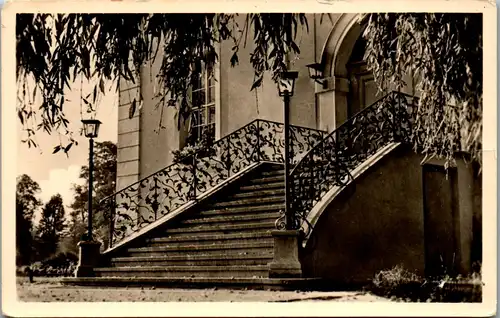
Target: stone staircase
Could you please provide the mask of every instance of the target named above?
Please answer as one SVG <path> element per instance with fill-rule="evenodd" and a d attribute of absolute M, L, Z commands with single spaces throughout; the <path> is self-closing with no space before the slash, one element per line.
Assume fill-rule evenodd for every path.
<path fill-rule="evenodd" d="M 64 283 L 81 285 L 148 284 L 188 287 L 204 287 L 225 286 L 249 288 L 297 289 L 324 288 L 322 278 L 269 278 L 269 264 L 281 257 L 279 248 L 275 250 L 271 231 L 280 228 L 281 214 L 285 207 L 285 196 L 282 135 L 284 125 L 274 122 L 255 120 L 221 139 L 205 151 L 191 155 L 119 191 L 103 201 L 111 207 L 110 236 L 111 248 L 106 251 L 94 271 L 95 277 L 65 278 Z M 294 229 L 301 229 L 306 239 L 314 226 L 308 220 L 309 213 L 331 188 L 344 186 L 352 180 L 351 171 L 389 144 L 410 139 L 413 97 L 393 92 L 361 111 L 328 135 L 321 131 L 293 126 L 290 130 L 292 142 L 291 173 L 291 208 L 294 214 Z M 142 209 L 150 214 L 137 213 Z"/>
<path fill-rule="evenodd" d="M 273 239 L 270 233 L 280 212 L 284 207 L 284 171 L 282 165 L 272 164 L 264 164 L 242 180 L 202 202 L 195 211 L 188 211 L 158 230 L 151 236 L 117 253 L 110 258 L 107 267 L 95 268 L 96 277 L 130 277 L 209 278 L 213 277 L 224 278 L 265 278 L 268 274 L 268 265 L 273 259 Z"/>

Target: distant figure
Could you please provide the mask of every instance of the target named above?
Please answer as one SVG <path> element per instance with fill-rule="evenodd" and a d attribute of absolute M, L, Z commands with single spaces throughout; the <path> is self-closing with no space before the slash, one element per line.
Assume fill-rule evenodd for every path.
<path fill-rule="evenodd" d="M 27 266 L 25 269 L 25 272 L 26 274 L 29 278 L 29 282 L 32 283 L 33 283 L 33 272 L 31 268 L 29 267 L 31 266 Z"/>

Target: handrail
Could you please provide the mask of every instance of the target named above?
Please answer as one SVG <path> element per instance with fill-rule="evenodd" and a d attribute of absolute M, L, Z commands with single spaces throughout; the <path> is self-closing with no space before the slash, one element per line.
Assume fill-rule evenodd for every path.
<path fill-rule="evenodd" d="M 169 166 L 174 165 L 179 162 L 186 160 L 188 158 L 196 155 L 201 153 L 206 149 L 198 149 L 193 153 L 185 155 L 182 157 L 177 161 L 166 167 L 156 171 L 147 176 L 124 188 L 102 199 L 99 203 L 100 204 L 108 200 L 112 197 L 119 193 L 127 188 L 132 187 L 149 178 L 155 175 L 168 168 Z M 260 119 L 256 119 L 251 122 L 240 128 L 237 131 L 245 128 L 250 125 L 259 120 Z M 219 139 L 216 143 L 230 136 L 232 134 L 229 134 Z"/>
<path fill-rule="evenodd" d="M 383 96 L 376 101 L 370 105 L 364 108 L 356 113 L 350 118 L 337 127 L 334 131 L 330 132 L 325 138 L 327 138 L 335 134 L 338 130 L 343 128 L 349 124 L 353 119 L 364 114 L 365 112 L 369 112 L 373 106 L 379 103 L 390 95 L 393 94 L 397 94 L 408 97 L 409 98 L 418 99 L 418 97 L 413 96 L 406 93 L 393 91 Z M 304 158 L 314 151 L 317 146 L 318 148 L 321 144 L 321 142 L 317 144 L 304 154 Z M 290 171 L 292 175 L 295 168 Z"/>
<path fill-rule="evenodd" d="M 282 138 L 284 125 L 278 122 L 256 119 L 206 147 L 183 157 L 170 165 L 150 175 L 103 199 L 100 204 L 109 206 L 109 228 L 108 247 L 112 247 L 117 242 L 164 216 L 170 212 L 196 199 L 202 194 L 254 163 L 263 161 L 283 163 L 283 152 L 284 144 Z M 292 152 L 297 155 L 291 157 L 291 165 L 300 161 L 301 155 L 323 139 L 327 132 L 294 125 L 290 125 L 290 138 L 295 142 L 291 144 Z"/>
<path fill-rule="evenodd" d="M 416 97 L 403 93 L 397 92 L 390 92 L 346 121 L 309 150 L 295 166 L 290 173 L 292 200 L 291 205 L 294 213 L 293 228 L 302 230 L 306 236 L 310 233 L 312 225 L 307 221 L 308 214 L 311 210 L 333 186 L 344 186 L 352 179 L 350 172 L 365 160 L 390 142 L 408 142 L 412 137 L 411 126 L 413 122 L 414 110 L 410 107 Z"/>
<path fill-rule="evenodd" d="M 165 169 L 169 167 L 169 166 L 158 170 L 143 178 L 112 194 L 100 200 L 98 204 L 101 204 L 122 191 L 129 187 L 132 187 L 149 178 Z M 258 119 L 254 119 L 254 120 L 247 124 L 241 127 L 232 133 L 225 136 L 214 142 L 217 143 L 229 137 L 236 132 L 245 128 L 249 126 L 258 121 L 262 121 L 278 125 L 283 125 L 283 124 L 275 121 Z M 203 152 L 207 149 L 198 149 L 193 153 L 185 155 L 175 162 L 170 165 L 172 165 L 185 160 L 190 157 L 194 156 Z M 327 132 L 323 130 L 296 125 L 290 125 L 291 128 L 298 128 L 317 132 L 321 134 L 326 134 Z"/>

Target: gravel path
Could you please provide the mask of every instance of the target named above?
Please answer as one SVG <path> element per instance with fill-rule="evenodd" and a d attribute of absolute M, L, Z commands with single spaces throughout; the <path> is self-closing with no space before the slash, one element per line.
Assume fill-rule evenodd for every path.
<path fill-rule="evenodd" d="M 199 301 L 210 302 L 244 302 L 248 301 L 279 302 L 312 301 L 361 301 L 365 302 L 384 301 L 390 300 L 362 292 L 307 292 L 252 290 L 206 289 L 177 289 L 146 287 L 137 287 L 107 288 L 72 286 L 66 286 L 59 283 L 57 279 L 35 278 L 35 283 L 30 283 L 19 278 L 17 286 L 19 301 L 46 302 L 72 302 L 76 301 L 91 302 L 130 302 L 134 301 L 155 302 L 195 302 Z"/>

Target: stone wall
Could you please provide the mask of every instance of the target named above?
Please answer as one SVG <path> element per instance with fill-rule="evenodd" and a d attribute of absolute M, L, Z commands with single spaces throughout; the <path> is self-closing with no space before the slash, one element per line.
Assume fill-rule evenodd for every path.
<path fill-rule="evenodd" d="M 137 81 L 134 83 L 120 79 L 119 84 L 119 98 L 118 121 L 117 163 L 117 177 L 116 190 L 118 191 L 131 184 L 139 180 L 140 176 L 139 158 L 140 148 L 140 111 L 135 112 L 134 118 L 129 118 L 129 112 L 131 104 L 134 99 L 138 100 L 140 86 Z"/>
<path fill-rule="evenodd" d="M 437 237 L 426 236 L 424 204 L 422 156 L 416 154 L 409 148 L 400 146 L 372 166 L 339 194 L 328 206 L 321 215 L 302 255 L 302 263 L 305 276 L 327 278 L 340 283 L 367 283 L 378 271 L 387 269 L 400 265 L 421 275 L 425 275 L 426 265 L 426 244 L 432 244 Z M 480 197 L 480 189 L 476 189 L 478 184 L 472 177 L 471 166 L 459 161 L 457 171 L 456 198 L 452 231 L 442 230 L 440 235 L 451 235 L 456 242 L 456 268 L 458 272 L 469 273 L 471 269 L 471 253 L 480 244 L 481 238 L 477 228 L 472 229 L 473 220 L 478 218 L 482 212 L 473 207 L 474 198 Z M 440 165 L 444 163 L 435 161 L 425 163 Z M 444 219 L 437 223 L 447 223 Z"/>

